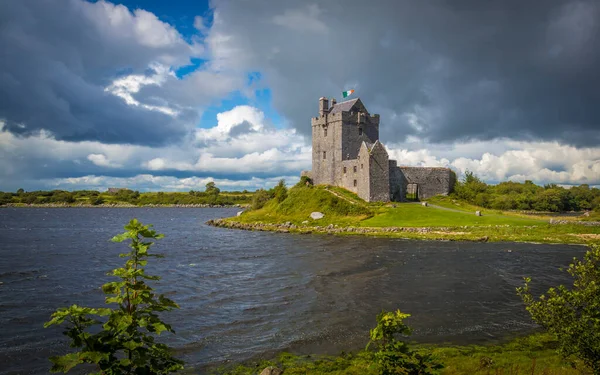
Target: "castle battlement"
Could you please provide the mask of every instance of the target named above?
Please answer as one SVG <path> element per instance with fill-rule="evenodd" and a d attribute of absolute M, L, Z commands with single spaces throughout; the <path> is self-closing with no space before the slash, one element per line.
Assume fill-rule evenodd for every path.
<path fill-rule="evenodd" d="M 359 98 L 337 103 L 335 99 L 329 100 L 322 96 L 319 100 L 319 116 L 311 117 L 312 135 L 312 171 L 302 171 L 303 175 L 310 176 L 315 184 L 326 184 L 340 186 L 354 192 L 367 201 L 402 201 L 414 198 L 424 199 L 434 195 L 447 194 L 452 191 L 455 181 L 455 175 L 449 168 L 429 167 L 398 167 L 396 160 L 390 160 L 386 149 L 379 139 L 380 114 L 370 114 Z"/>

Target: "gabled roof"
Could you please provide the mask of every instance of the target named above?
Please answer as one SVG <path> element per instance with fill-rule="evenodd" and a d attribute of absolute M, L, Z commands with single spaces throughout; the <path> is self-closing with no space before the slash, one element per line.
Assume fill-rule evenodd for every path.
<path fill-rule="evenodd" d="M 354 99 L 342 102 L 336 104 L 330 109 L 329 114 L 333 114 L 345 111 L 350 111 L 352 107 L 356 104 L 359 99 L 360 98 L 356 98 Z"/>

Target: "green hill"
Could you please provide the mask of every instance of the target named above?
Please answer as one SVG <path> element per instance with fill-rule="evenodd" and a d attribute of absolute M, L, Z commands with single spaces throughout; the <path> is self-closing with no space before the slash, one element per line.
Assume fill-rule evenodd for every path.
<path fill-rule="evenodd" d="M 252 229 L 255 224 L 263 226 L 258 230 L 281 230 L 295 232 L 317 232 L 354 235 L 358 234 L 427 239 L 450 240 L 519 241 L 559 243 L 586 243 L 600 239 L 600 226 L 588 226 L 575 223 L 559 224 L 551 224 L 548 217 L 542 217 L 485 209 L 469 204 L 463 204 L 446 197 L 433 197 L 427 206 L 416 203 L 367 203 L 354 194 L 342 188 L 329 186 L 307 186 L 299 184 L 287 191 L 286 199 L 271 199 L 260 209 L 248 210 L 239 216 L 227 219 L 230 224 L 244 223 L 244 229 Z M 323 219 L 314 220 L 309 216 L 313 212 L 320 212 L 324 214 Z M 481 210 L 484 216 L 475 216 L 475 210 Z"/>

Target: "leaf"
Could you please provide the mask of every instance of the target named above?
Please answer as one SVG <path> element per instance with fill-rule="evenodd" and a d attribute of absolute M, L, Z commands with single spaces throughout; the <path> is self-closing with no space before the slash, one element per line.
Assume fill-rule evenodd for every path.
<path fill-rule="evenodd" d="M 54 364 L 53 365 L 50 370 L 52 372 L 61 372 L 65 373 L 74 367 L 79 364 L 84 363 L 84 362 L 80 357 L 80 353 L 72 353 L 61 356 L 50 357 L 50 361 Z"/>
<path fill-rule="evenodd" d="M 113 242 L 121 242 L 127 239 L 130 239 L 131 237 L 130 233 L 128 232 L 126 232 L 115 236 L 110 240 Z"/>

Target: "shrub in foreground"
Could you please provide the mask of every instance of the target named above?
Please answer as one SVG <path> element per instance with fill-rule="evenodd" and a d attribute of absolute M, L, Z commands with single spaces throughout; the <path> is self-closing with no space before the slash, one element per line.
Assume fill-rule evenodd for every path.
<path fill-rule="evenodd" d="M 410 349 L 409 345 L 405 342 L 398 338 L 398 336 L 408 336 L 413 332 L 403 321 L 410 316 L 398 310 L 394 312 L 382 312 L 377 317 L 377 326 L 370 331 L 370 341 L 366 349 L 372 346 L 376 349 L 374 356 L 380 375 L 387 375 L 395 374 L 418 375 L 438 374 L 443 367 L 441 363 L 437 362 L 431 354 L 427 353 L 418 353 Z"/>
<path fill-rule="evenodd" d="M 108 274 L 121 280 L 103 284 L 102 289 L 107 296 L 105 300 L 106 304 L 116 304 L 116 308 L 92 308 L 73 305 L 67 308 L 61 308 L 52 314 L 50 321 L 46 323 L 45 327 L 67 323 L 67 328 L 63 333 L 71 339 L 70 347 L 81 348 L 76 352 L 49 358 L 53 364 L 51 372 L 67 372 L 78 364 L 95 364 L 100 374 L 167 374 L 183 368 L 183 362 L 173 357 L 170 348 L 163 344 L 155 342 L 154 335 L 166 331 L 174 333 L 173 328 L 159 318 L 158 313 L 171 310 L 179 307 L 176 303 L 162 295 L 156 295 L 146 281 L 160 279 L 159 277 L 146 274 L 144 268 L 147 264 L 149 257 L 163 257 L 158 254 L 149 254 L 149 248 L 154 243 L 143 239 L 159 239 L 165 236 L 150 229 L 151 225 L 144 225 L 134 218 L 125 226 L 126 232 L 112 238 L 113 243 L 130 240 L 131 251 L 119 256 L 128 258 L 124 266 L 113 270 Z"/>
<path fill-rule="evenodd" d="M 562 285 L 557 288 L 551 288 L 537 299 L 532 294 L 530 288 L 531 278 L 525 278 L 525 285 L 517 289 L 534 321 L 556 336 L 561 354 L 566 357 L 575 356 L 584 362 L 596 375 L 600 375 L 600 246 L 592 245 L 582 261 L 575 259 L 568 269 L 569 274 L 575 279 L 570 289 Z"/>

